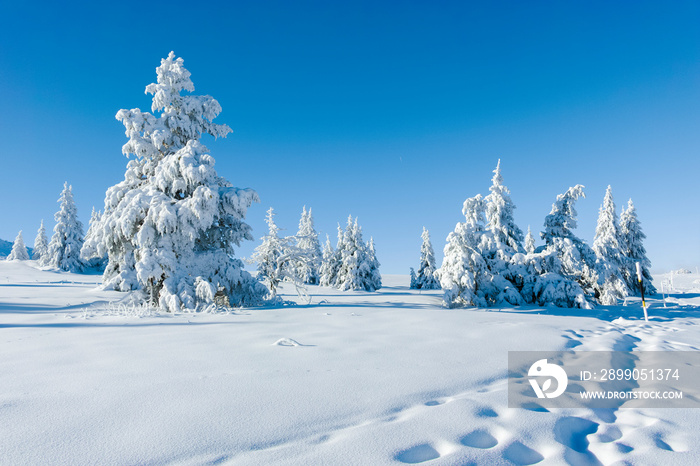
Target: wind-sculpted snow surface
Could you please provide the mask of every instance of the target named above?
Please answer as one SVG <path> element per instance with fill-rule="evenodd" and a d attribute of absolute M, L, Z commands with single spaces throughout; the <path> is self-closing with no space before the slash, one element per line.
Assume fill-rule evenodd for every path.
<path fill-rule="evenodd" d="M 674 283 L 665 309 L 660 299 L 649 299 L 650 323 L 644 323 L 639 298 L 628 298 L 628 305 L 591 310 L 532 307 L 481 309 L 443 309 L 440 291 L 410 290 L 407 276 L 385 276 L 381 292 L 343 291 L 327 287 L 308 286 L 313 304 L 303 304 L 289 284 L 281 285 L 281 296 L 301 303 L 289 308 L 245 309 L 227 313 L 167 313 L 157 309 L 132 308 L 124 294 L 98 289 L 99 276 L 39 270 L 34 261 L 0 262 L 0 416 L 0 448 L 3 464 L 194 464 L 269 465 L 362 464 L 380 465 L 532 464 L 697 464 L 700 460 L 700 410 L 642 409 L 548 409 L 534 401 L 523 409 L 507 409 L 507 351 L 567 350 L 568 357 L 579 357 L 581 350 L 700 350 L 700 275 L 656 277 Z"/>

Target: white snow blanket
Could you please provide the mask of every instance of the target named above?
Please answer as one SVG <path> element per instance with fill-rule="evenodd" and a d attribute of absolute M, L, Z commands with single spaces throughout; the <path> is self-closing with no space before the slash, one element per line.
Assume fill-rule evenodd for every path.
<path fill-rule="evenodd" d="M 312 303 L 286 307 L 246 309 L 216 314 L 168 314 L 131 306 L 125 293 L 99 291 L 100 277 L 39 269 L 34 261 L 0 262 L 0 464 L 77 464 L 390 465 L 423 463 L 431 465 L 482 464 L 610 464 L 620 461 L 632 464 L 700 464 L 700 409 L 547 410 L 533 405 L 532 410 L 507 408 L 507 351 L 512 350 L 613 350 L 700 350 L 700 275 L 675 275 L 666 309 L 660 299 L 650 299 L 650 323 L 644 323 L 638 298 L 625 305 L 591 310 L 527 307 L 514 309 L 447 309 L 440 307 L 441 291 L 410 290 L 408 276 L 384 276 L 381 292 L 345 292 L 323 287 L 309 286 Z M 293 287 L 282 286 L 283 299 L 297 299 Z"/>

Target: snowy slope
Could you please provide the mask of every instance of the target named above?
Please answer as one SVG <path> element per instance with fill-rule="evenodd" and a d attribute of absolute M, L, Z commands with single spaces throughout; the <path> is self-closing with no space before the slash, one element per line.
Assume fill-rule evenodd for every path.
<path fill-rule="evenodd" d="M 0 464 L 294 464 L 373 465 L 415 463 L 436 464 L 590 464 L 626 461 L 635 464 L 697 464 L 700 459 L 700 410 L 657 409 L 579 410 L 507 409 L 506 378 L 507 350 L 611 349 L 621 342 L 635 341 L 635 349 L 699 350 L 698 274 L 678 282 L 665 310 L 658 301 L 652 301 L 650 324 L 640 321 L 640 305 L 590 311 L 551 309 L 451 310 L 440 308 L 440 292 L 409 290 L 406 276 L 384 276 L 385 287 L 377 293 L 343 292 L 327 288 L 309 287 L 313 304 L 271 309 L 251 309 L 225 314 L 135 316 L 116 303 L 126 295 L 94 288 L 100 277 L 38 270 L 34 262 L 20 263 L 0 261 Z M 284 298 L 299 300 L 290 288 L 283 288 Z"/>

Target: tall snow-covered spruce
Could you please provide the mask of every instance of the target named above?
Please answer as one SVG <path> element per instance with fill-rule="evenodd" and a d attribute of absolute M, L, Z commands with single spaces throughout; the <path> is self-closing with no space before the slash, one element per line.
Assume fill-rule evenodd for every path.
<path fill-rule="evenodd" d="M 425 289 L 427 290 L 440 289 L 440 285 L 435 273 L 436 269 L 435 254 L 430 239 L 429 231 L 424 227 L 421 235 L 422 241 L 421 250 L 420 263 L 417 275 L 412 271 L 414 275 L 410 287 L 414 289 Z"/>
<path fill-rule="evenodd" d="M 72 188 L 65 181 L 64 188 L 58 201 L 60 205 L 59 211 L 54 216 L 56 223 L 46 256 L 47 260 L 42 262 L 42 264 L 68 271 L 75 272 L 79 272 L 83 270 L 84 264 L 80 256 L 80 252 L 83 245 L 83 226 L 77 217 L 77 210 L 73 199 Z"/>
<path fill-rule="evenodd" d="M 22 236 L 22 231 L 20 230 L 17 236 L 14 241 L 11 251 L 6 260 L 10 261 L 11 260 L 30 260 L 29 255 Z"/>
<path fill-rule="evenodd" d="M 42 266 L 46 260 L 48 249 L 48 240 L 46 235 L 46 231 L 43 220 L 42 218 L 34 243 L 33 254 L 32 258 L 40 263 Z"/>
<path fill-rule="evenodd" d="M 156 70 L 157 82 L 146 86 L 146 92 L 153 95 L 152 114 L 138 109 L 120 110 L 115 117 L 125 125 L 128 141 L 122 148 L 123 155 L 135 157 L 128 162 L 124 180 L 107 190 L 103 214 L 88 243 L 96 256 L 107 254 L 108 262 L 103 277 L 103 287 L 117 290 L 141 290 L 150 303 L 170 311 L 208 307 L 213 304 L 238 306 L 259 304 L 267 289 L 243 269 L 243 263 L 234 257 L 234 248 L 244 240 L 252 240 L 251 229 L 243 220 L 250 205 L 260 200 L 253 189 L 239 189 L 217 174 L 214 168 L 214 159 L 199 139 L 204 134 L 224 138 L 232 129 L 212 121 L 222 111 L 219 103 L 211 96 L 181 95 L 182 91 L 194 92 L 194 86 L 182 60 L 171 52 Z"/>
<path fill-rule="evenodd" d="M 303 283 L 315 285 L 319 284 L 320 280 L 319 270 L 322 258 L 320 245 L 318 239 L 318 234 L 314 227 L 313 215 L 311 209 L 307 210 L 304 206 L 299 224 L 299 228 L 296 237 L 296 244 L 298 249 L 303 252 L 304 258 L 296 263 L 296 274 Z"/>
<path fill-rule="evenodd" d="M 575 235 L 573 231 L 577 226 L 577 212 L 575 208 L 576 201 L 580 198 L 585 197 L 583 185 L 577 185 L 568 189 L 565 193 L 558 195 L 552 206 L 550 214 L 545 217 L 544 231 L 540 234 L 546 245 L 543 253 L 543 272 L 549 277 L 541 277 L 540 295 L 550 296 L 542 301 L 552 302 L 561 307 L 570 307 L 591 308 L 594 294 L 597 284 L 596 261 L 596 254 L 589 245 Z"/>
<path fill-rule="evenodd" d="M 623 279 L 621 270 L 625 260 L 620 250 L 619 241 L 619 226 L 611 186 L 608 186 L 603 203 L 600 208 L 593 246 L 594 251 L 597 257 L 596 264 L 596 270 L 598 277 L 596 291 L 600 303 L 606 305 L 616 305 L 619 299 L 624 299 L 628 293 L 627 285 Z"/>
<path fill-rule="evenodd" d="M 620 217 L 619 241 L 624 261 L 621 268 L 623 278 L 631 290 L 638 295 L 639 293 L 638 281 L 636 271 L 636 261 L 640 263 L 642 274 L 642 281 L 645 294 L 655 295 L 657 291 L 652 283 L 652 277 L 650 271 L 651 263 L 646 254 L 646 250 L 643 245 L 643 241 L 646 237 L 642 230 L 637 214 L 636 209 L 631 199 L 629 199 L 627 208 L 623 212 Z"/>

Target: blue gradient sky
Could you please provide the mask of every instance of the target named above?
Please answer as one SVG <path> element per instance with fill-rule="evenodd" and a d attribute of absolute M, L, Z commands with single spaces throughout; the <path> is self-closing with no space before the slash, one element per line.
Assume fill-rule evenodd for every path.
<path fill-rule="evenodd" d="M 493 169 L 500 157 L 505 181 L 517 206 L 516 221 L 538 233 L 556 195 L 577 183 L 585 184 L 587 197 L 579 202 L 579 236 L 592 242 L 599 207 L 609 183 L 619 209 L 632 196 L 648 238 L 646 244 L 655 272 L 700 265 L 700 8 L 699 2 L 467 2 L 351 2 L 279 2 L 230 2 L 226 6 L 171 2 L 84 4 L 5 2 L 0 37 L 0 119 L 3 180 L 0 184 L 0 238 L 12 240 L 20 228 L 31 245 L 42 217 L 50 230 L 64 180 L 71 182 L 82 220 L 86 225 L 93 205 L 101 209 L 106 188 L 122 179 L 127 160 L 121 153 L 123 126 L 113 117 L 120 108 L 151 109 L 144 87 L 155 80 L 155 68 L 171 49 L 185 60 L 198 93 L 214 95 L 224 108 L 216 122 L 229 124 L 235 131 L 224 140 L 204 139 L 217 161 L 217 170 L 237 186 L 256 188 L 263 202 L 250 209 L 248 219 L 257 238 L 265 233 L 265 209 L 274 206 L 280 226 L 295 234 L 302 205 L 312 206 L 318 230 L 335 240 L 336 223 L 358 215 L 367 240 L 374 235 L 383 273 L 407 273 L 409 266 L 417 266 L 422 225 L 429 228 L 440 260 L 446 236 L 462 218 L 462 201 L 478 193 L 487 194 Z M 241 248 L 240 255 L 248 256 L 257 242 Z"/>

